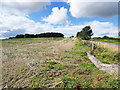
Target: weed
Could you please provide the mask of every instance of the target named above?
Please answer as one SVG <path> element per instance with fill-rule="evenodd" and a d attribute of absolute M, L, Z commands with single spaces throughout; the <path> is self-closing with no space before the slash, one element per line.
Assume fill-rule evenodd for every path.
<path fill-rule="evenodd" d="M 49 69 L 54 69 L 54 66 L 50 64 L 45 66 Z"/>
<path fill-rule="evenodd" d="M 59 65 L 55 65 L 54 68 L 56 70 L 61 70 L 66 68 L 66 65 L 58 64 Z"/>

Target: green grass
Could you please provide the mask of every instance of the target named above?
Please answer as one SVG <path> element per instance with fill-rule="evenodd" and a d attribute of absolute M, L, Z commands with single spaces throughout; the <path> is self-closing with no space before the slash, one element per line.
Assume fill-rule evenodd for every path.
<path fill-rule="evenodd" d="M 105 39 L 93 39 L 93 38 L 90 40 L 97 41 L 101 41 L 109 43 L 118 44 L 120 44 L 120 41 L 118 40 Z"/>
<path fill-rule="evenodd" d="M 31 79 L 28 80 L 32 83 L 29 83 L 29 87 L 31 88 L 44 87 L 44 84 L 42 84 L 42 77 L 40 76 L 36 76 Z M 39 83 L 38 84 L 38 82 L 39 82 Z"/>
<path fill-rule="evenodd" d="M 57 62 L 53 61 L 49 62 L 46 62 L 52 65 L 57 64 Z"/>
<path fill-rule="evenodd" d="M 114 77 L 114 75 L 110 75 L 107 73 L 96 68 L 94 64 L 89 60 L 86 54 L 86 52 L 91 50 L 90 45 L 91 47 L 91 44 L 87 42 L 78 41 L 76 44 L 76 47 L 74 51 L 67 52 L 65 53 L 69 53 L 73 55 L 75 60 L 76 55 L 77 57 L 78 55 L 80 59 L 83 59 L 80 61 L 79 68 L 75 68 L 71 73 L 65 76 L 64 76 L 59 80 L 63 82 L 63 83 L 58 85 L 58 87 L 69 88 L 76 88 L 75 85 L 79 86 L 77 87 L 88 88 L 118 88 L 119 83 L 119 79 Z M 104 52 L 105 50 L 103 52 L 103 48 L 101 48 L 97 49 L 102 51 L 100 53 Z M 109 62 L 113 63 L 113 60 L 112 60 L 108 62 L 109 64 Z M 102 61 L 107 62 L 105 59 Z M 102 55 L 101 55 L 98 57 L 102 57 Z M 108 58 L 109 60 L 109 57 Z"/>
<path fill-rule="evenodd" d="M 102 62 L 106 64 L 116 64 L 120 65 L 119 61 L 118 61 L 120 58 L 120 53 L 116 52 L 114 52 L 114 53 L 109 50 L 109 49 L 97 46 L 97 48 L 94 52 L 93 55 Z"/>
<path fill-rule="evenodd" d="M 54 69 L 57 70 L 61 70 L 66 68 L 66 65 L 58 64 L 59 65 L 55 65 Z"/>

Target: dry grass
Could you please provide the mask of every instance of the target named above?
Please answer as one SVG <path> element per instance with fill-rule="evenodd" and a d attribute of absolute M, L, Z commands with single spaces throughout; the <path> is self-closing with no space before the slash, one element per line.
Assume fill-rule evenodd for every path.
<path fill-rule="evenodd" d="M 61 59 L 66 56 L 63 52 L 71 49 L 74 48 L 76 39 L 70 40 L 72 39 L 66 38 L 65 38 L 61 40 L 55 40 L 49 39 L 35 38 L 37 39 L 27 40 L 8 40 L 3 41 L 3 55 L 2 59 L 3 65 L 2 63 L 2 68 L 4 72 L 2 73 L 3 77 L 3 81 L 4 83 L 7 82 L 7 85 L 11 87 L 15 85 L 14 84 L 15 82 L 18 87 L 25 87 L 25 85 L 23 84 L 27 83 L 27 77 L 31 77 L 37 74 L 38 74 L 39 71 L 42 64 L 47 62 L 50 61 L 54 61 L 56 58 L 56 61 Z M 58 61 L 58 63 L 61 63 L 61 61 Z M 20 73 L 24 73 L 23 75 Z M 68 61 L 67 64 L 69 64 Z M 63 65 L 63 62 L 62 63 Z"/>
<path fill-rule="evenodd" d="M 2 59 L 1 61 L 2 57 L 2 41 L 0 39 L 0 90 L 2 88 L 1 83 L 2 85 Z"/>
<path fill-rule="evenodd" d="M 117 79 L 115 79 L 111 76 L 104 72 L 100 71 L 95 67 L 93 63 L 91 63 L 86 54 L 86 52 L 91 50 L 90 49 L 89 44 L 84 44 L 80 41 L 79 41 L 75 38 L 66 38 L 62 39 L 54 38 L 29 38 L 25 39 L 17 39 L 3 40 L 3 49 L 2 66 L 2 70 L 4 71 L 2 74 L 3 83 L 5 87 L 20 88 L 24 88 L 29 87 L 34 88 L 43 87 L 50 88 L 57 87 L 64 88 L 66 87 L 71 88 L 75 88 L 74 85 L 79 84 L 84 88 L 90 87 L 94 88 L 105 87 L 113 88 L 111 87 L 117 87 Z M 72 81 L 71 77 L 72 78 L 74 79 Z M 115 82 L 112 81 L 115 80 Z M 113 85 L 111 86 L 108 85 Z"/>
<path fill-rule="evenodd" d="M 99 46 L 104 48 L 108 48 L 110 51 L 114 52 L 118 52 L 120 50 L 118 50 L 120 47 L 120 45 L 118 46 L 113 45 L 105 43 L 99 42 L 89 41 L 92 43 L 94 43 Z"/>

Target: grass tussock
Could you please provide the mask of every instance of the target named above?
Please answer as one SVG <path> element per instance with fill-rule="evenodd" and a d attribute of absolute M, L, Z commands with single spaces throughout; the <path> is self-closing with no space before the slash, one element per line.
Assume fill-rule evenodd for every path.
<path fill-rule="evenodd" d="M 97 42 L 91 41 L 89 42 L 94 43 L 100 47 L 106 48 L 110 50 L 110 52 L 119 52 L 119 46 L 115 45 L 107 44 L 108 43 Z"/>

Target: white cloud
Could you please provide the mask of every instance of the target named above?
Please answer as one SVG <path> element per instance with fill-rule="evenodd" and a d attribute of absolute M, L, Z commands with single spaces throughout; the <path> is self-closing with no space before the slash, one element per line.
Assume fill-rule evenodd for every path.
<path fill-rule="evenodd" d="M 92 30 L 93 30 L 94 36 L 93 37 L 105 36 L 106 35 L 112 37 L 118 37 L 118 28 L 111 23 L 110 22 L 106 22 L 92 21 L 93 22 L 88 22 L 81 25 L 68 26 L 62 27 L 60 26 L 54 29 L 57 31 L 60 31 L 68 36 L 68 35 L 72 36 L 70 35 L 76 35 L 76 33 L 81 31 L 83 27 L 87 26 L 87 25 L 91 26 Z"/>
<path fill-rule="evenodd" d="M 113 37 L 117 37 L 118 35 L 118 29 L 116 25 L 115 27 L 112 23 L 108 22 L 104 22 L 95 21 L 91 22 L 90 22 L 85 25 L 90 25 L 93 30 L 94 34 L 94 36 L 104 36 L 105 35 Z"/>
<path fill-rule="evenodd" d="M 23 2 L 19 0 L 2 0 L 0 7 L 0 11 L 2 14 L 9 15 L 7 14 L 12 15 L 23 15 L 21 16 L 27 15 L 32 12 L 38 11 L 41 10 L 47 6 L 45 5 L 50 5 L 50 0 L 47 0 L 47 2 L 29 2 L 29 0 L 28 0 L 25 2 Z"/>
<path fill-rule="evenodd" d="M 15 36 L 17 34 L 23 34 L 28 33 L 32 34 L 39 33 L 46 31 L 50 31 L 48 30 L 53 28 L 54 27 L 48 24 L 42 24 L 39 22 L 37 22 L 37 23 L 32 20 L 28 19 L 27 17 L 21 16 L 10 15 L 10 16 L 1 16 L 0 14 L 0 19 L 2 17 L 2 19 L 0 21 L 0 29 L 1 29 L 0 33 L 1 33 L 0 37 L 6 37 Z"/>
<path fill-rule="evenodd" d="M 77 18 L 82 17 L 91 17 L 98 16 L 104 18 L 108 18 L 118 15 L 118 3 L 116 2 L 81 2 L 78 0 L 69 0 L 70 6 L 70 11 L 72 16 Z"/>
<path fill-rule="evenodd" d="M 66 23 L 67 17 L 68 19 L 67 14 L 67 9 L 66 9 L 63 7 L 61 7 L 59 11 L 58 7 L 54 7 L 52 10 L 51 16 L 50 14 L 49 16 L 42 19 L 42 21 L 49 22 L 47 23 L 54 24 L 62 24 Z"/>
<path fill-rule="evenodd" d="M 97 21 L 87 22 L 81 25 L 82 24 L 78 25 L 71 25 L 59 26 L 55 28 L 53 25 L 47 23 L 43 24 L 39 22 L 34 22 L 34 21 L 29 19 L 28 17 L 20 16 L 14 16 L 16 15 L 8 16 L 4 16 L 0 15 L 0 29 L 1 27 L 0 36 L 1 38 L 6 37 L 14 36 L 18 34 L 23 34 L 27 33 L 32 34 L 36 34 L 44 32 L 60 32 L 66 35 L 67 36 L 76 35 L 76 33 L 82 30 L 82 28 L 86 26 L 86 25 L 90 25 L 94 33 L 94 36 L 102 36 L 106 35 L 108 36 L 117 37 L 118 35 L 118 28 L 111 23 L 109 22 L 103 22 Z"/>

